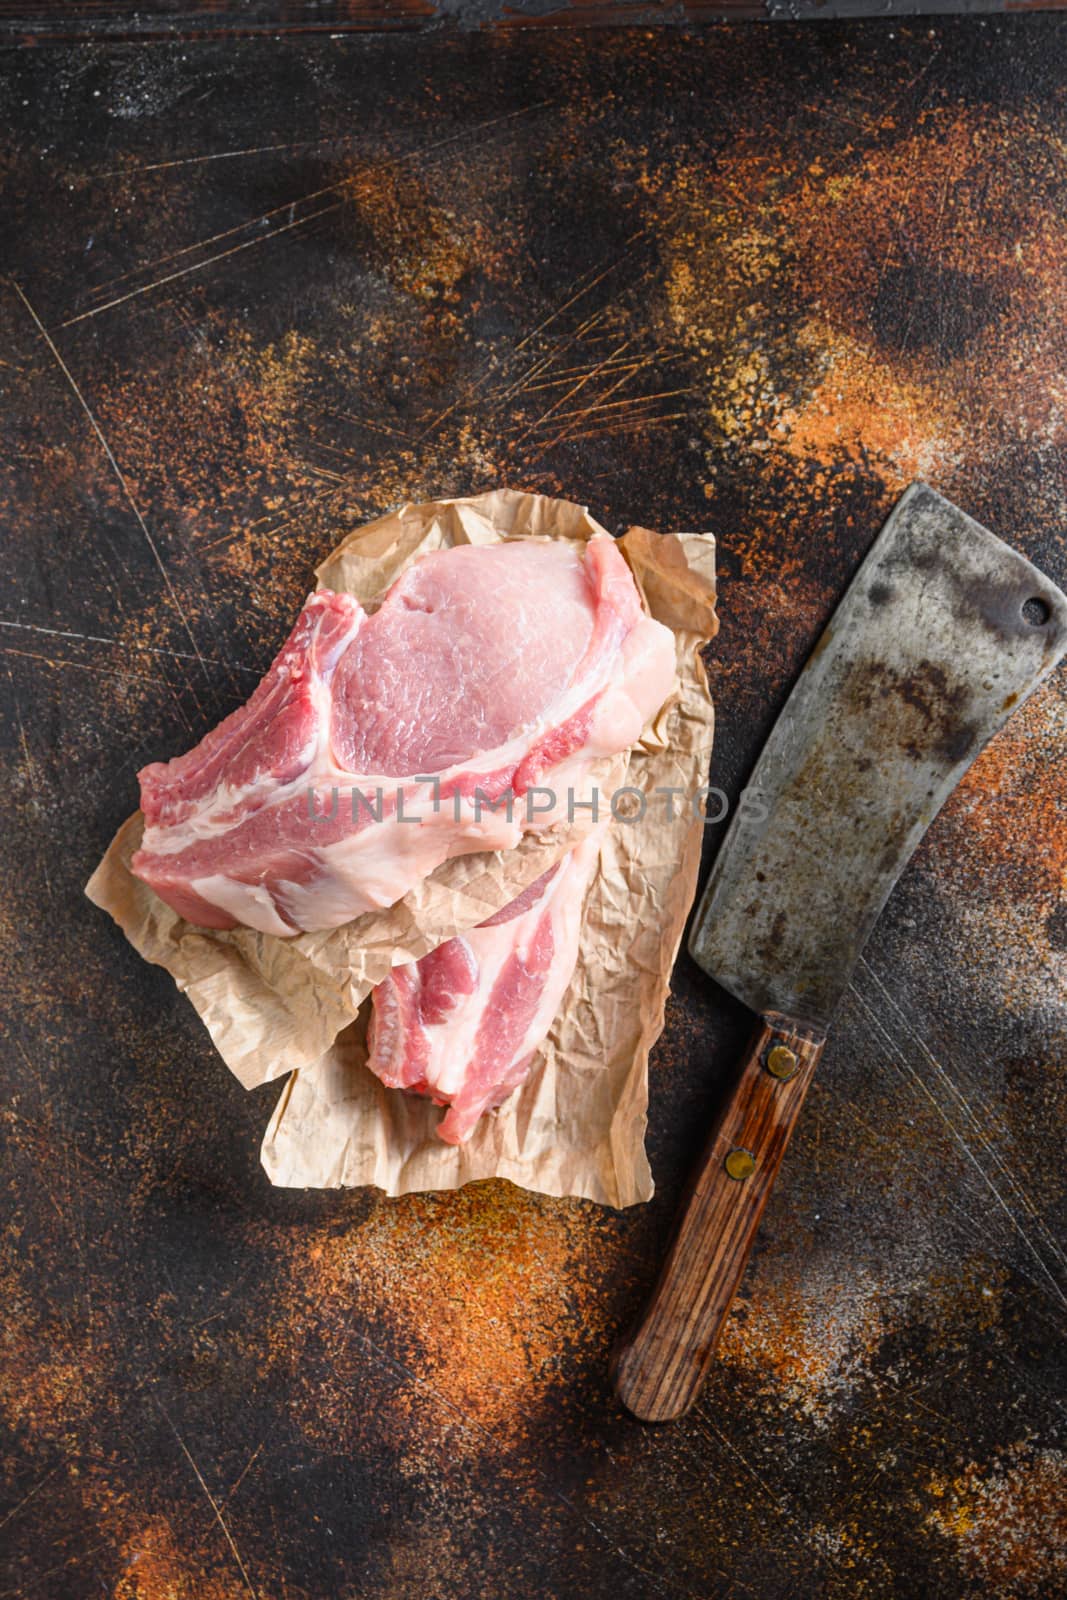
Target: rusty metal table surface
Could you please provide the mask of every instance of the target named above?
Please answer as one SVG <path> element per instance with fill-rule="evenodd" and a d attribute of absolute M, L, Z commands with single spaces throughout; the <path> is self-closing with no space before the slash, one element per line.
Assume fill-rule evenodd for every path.
<path fill-rule="evenodd" d="M 491 1184 L 436 1198 L 272 1191 L 258 1165 L 258 1142 L 277 1090 L 241 1091 L 167 976 L 143 964 L 80 891 L 114 829 L 135 805 L 137 766 L 182 749 L 245 696 L 283 637 L 321 557 L 342 531 L 400 501 L 509 483 L 581 499 L 607 524 L 714 530 L 720 539 L 722 632 L 710 660 L 720 719 L 713 779 L 735 795 L 810 645 L 895 497 L 922 475 L 1063 581 L 1067 574 L 1067 26 L 1038 17 L 884 25 L 388 37 L 74 47 L 4 55 L 2 626 L 4 1063 L 1 1594 L 65 1600 L 644 1597 L 1047 1596 L 1065 1591 L 1064 1258 L 1064 675 L 1043 689 L 973 767 L 900 883 L 843 1007 L 704 1398 L 687 1421 L 650 1431 L 618 1414 L 607 1385 L 608 1347 L 649 1288 L 683 1179 L 748 1024 L 683 958 L 652 1070 L 649 1142 L 658 1197 L 624 1215 Z"/>

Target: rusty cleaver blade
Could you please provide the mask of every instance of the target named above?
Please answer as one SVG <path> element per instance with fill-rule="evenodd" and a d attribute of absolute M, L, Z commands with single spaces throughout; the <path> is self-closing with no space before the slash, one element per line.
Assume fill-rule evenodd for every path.
<path fill-rule="evenodd" d="M 660 1422 L 683 1414 L 697 1396 L 746 1262 L 766 1199 L 822 1049 L 828 1024 L 885 901 L 929 824 L 978 753 L 1067 651 L 1067 598 L 1029 562 L 930 488 L 916 483 L 897 504 L 820 639 L 769 738 L 718 855 L 693 928 L 689 946 L 696 963 L 760 1017 L 741 1071 L 697 1168 L 658 1284 L 639 1324 L 615 1354 L 614 1375 L 618 1397 L 638 1418 Z"/>

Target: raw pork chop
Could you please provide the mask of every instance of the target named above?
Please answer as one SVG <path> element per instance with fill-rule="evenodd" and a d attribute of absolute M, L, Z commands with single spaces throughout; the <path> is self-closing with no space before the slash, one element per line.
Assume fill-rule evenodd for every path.
<path fill-rule="evenodd" d="M 501 1103 L 526 1077 L 533 1055 L 553 1022 L 575 967 L 585 891 L 596 866 L 605 824 L 601 825 L 509 905 L 476 928 L 445 943 L 415 963 L 398 967 L 373 992 L 368 1064 L 385 1085 L 424 1094 L 450 1107 L 436 1130 L 442 1141 L 458 1145 L 469 1138 L 482 1112 Z"/>
<path fill-rule="evenodd" d="M 246 706 L 230 715 L 190 753 L 139 773 L 146 830 L 132 869 L 190 923 L 215 928 L 248 927 L 280 936 L 335 927 L 371 909 L 390 906 L 449 856 L 515 846 L 522 834 L 565 816 L 568 788 L 580 789 L 592 759 L 628 749 L 667 697 L 675 676 L 673 635 L 644 613 L 630 570 L 610 537 L 597 536 L 583 548 L 530 538 L 486 547 L 462 546 L 427 554 L 406 569 L 371 616 L 350 596 L 321 590 L 310 597 L 288 641 Z"/>

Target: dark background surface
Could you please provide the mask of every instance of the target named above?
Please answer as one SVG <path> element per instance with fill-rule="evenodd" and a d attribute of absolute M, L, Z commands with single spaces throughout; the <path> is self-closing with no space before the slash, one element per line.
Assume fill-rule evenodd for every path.
<path fill-rule="evenodd" d="M 125 0 L 0 0 L 0 40 L 31 46 L 60 41 L 230 37 L 308 33 L 514 30 L 632 26 L 696 29 L 710 22 L 742 19 L 769 22 L 822 21 L 843 17 L 861 18 L 931 14 L 978 14 L 1065 9 L 1067 0 L 144 0 L 132 6 Z"/>
<path fill-rule="evenodd" d="M 7 53 L 0 62 L 5 208 L 2 320 L 2 734 L 7 776 L 0 950 L 6 1005 L 0 1277 L 1 1596 L 135 1600 L 369 1600 L 1049 1595 L 1064 1591 L 1064 950 L 1064 675 L 1042 690 L 979 761 L 921 846 L 861 963 L 783 1173 L 707 1393 L 688 1420 L 657 1432 L 619 1415 L 606 1384 L 608 1347 L 649 1288 L 681 1184 L 748 1024 L 683 958 L 653 1066 L 649 1140 L 658 1197 L 626 1215 L 486 1184 L 439 1198 L 272 1191 L 257 1161 L 275 1089 L 243 1094 L 166 975 L 143 964 L 80 890 L 136 795 L 136 768 L 183 749 L 246 695 L 280 643 L 322 557 L 345 529 L 401 501 L 509 483 L 583 500 L 612 528 L 712 529 L 720 539 L 722 631 L 710 662 L 720 721 L 713 780 L 736 792 L 818 631 L 896 496 L 921 474 L 1064 581 L 1067 453 L 1067 31 L 1055 17 L 929 24 L 188 43 Z"/>

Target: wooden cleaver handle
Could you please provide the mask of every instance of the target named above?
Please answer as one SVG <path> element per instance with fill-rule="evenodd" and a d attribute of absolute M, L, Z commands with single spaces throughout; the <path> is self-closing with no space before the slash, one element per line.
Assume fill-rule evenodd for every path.
<path fill-rule="evenodd" d="M 779 1014 L 764 1015 L 749 1043 L 739 1079 L 719 1117 L 689 1185 L 665 1264 L 644 1315 L 614 1356 L 613 1375 L 617 1397 L 632 1414 L 643 1421 L 667 1421 L 684 1415 L 699 1394 L 724 1322 L 746 1266 L 759 1221 L 824 1044 L 823 1033 Z"/>

